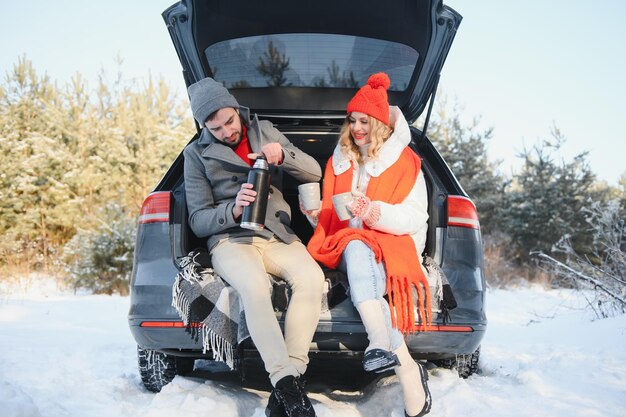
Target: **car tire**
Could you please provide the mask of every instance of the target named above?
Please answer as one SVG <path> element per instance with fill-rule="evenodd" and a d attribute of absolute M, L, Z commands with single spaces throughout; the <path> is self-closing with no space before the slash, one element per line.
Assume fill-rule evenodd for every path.
<path fill-rule="evenodd" d="M 480 345 L 476 351 L 470 354 L 463 354 L 457 355 L 456 362 L 456 367 L 459 377 L 465 379 L 478 371 L 478 366 L 480 354 Z"/>
<path fill-rule="evenodd" d="M 193 370 L 194 360 L 190 358 L 180 358 L 164 354 L 155 350 L 147 349 L 138 346 L 137 349 L 139 373 L 144 386 L 150 391 L 155 393 L 160 392 L 163 387 L 173 380 L 176 375 L 184 375 L 189 373 Z"/>
<path fill-rule="evenodd" d="M 439 367 L 450 369 L 456 369 L 459 377 L 465 379 L 477 372 L 479 368 L 480 346 L 479 346 L 476 351 L 470 354 L 459 354 L 453 359 L 443 359 L 431 361 Z"/>

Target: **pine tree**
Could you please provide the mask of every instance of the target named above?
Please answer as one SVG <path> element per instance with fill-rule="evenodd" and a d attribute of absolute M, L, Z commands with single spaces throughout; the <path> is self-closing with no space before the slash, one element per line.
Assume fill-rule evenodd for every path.
<path fill-rule="evenodd" d="M 499 213 L 504 197 L 505 179 L 496 172 L 498 164 L 489 160 L 486 147 L 492 136 L 492 129 L 478 130 L 479 121 L 475 118 L 469 126 L 462 123 L 460 116 L 460 111 L 458 105 L 452 106 L 452 110 L 448 112 L 446 99 L 439 101 L 437 114 L 429 125 L 427 135 L 449 166 L 466 192 L 476 205 L 483 233 L 490 233 L 502 228 L 499 219 Z"/>
<path fill-rule="evenodd" d="M 530 148 L 526 148 L 519 156 L 524 159 L 524 164 L 520 172 L 514 175 L 512 184 L 507 193 L 507 200 L 504 205 L 507 209 L 504 213 L 507 231 L 517 251 L 518 260 L 527 261 L 530 251 L 540 251 L 549 252 L 551 247 L 565 234 L 570 233 L 572 237 L 572 244 L 577 253 L 588 253 L 591 244 L 590 230 L 582 209 L 593 201 L 601 198 L 601 194 L 593 189 L 595 178 L 587 161 L 587 153 L 583 153 L 568 161 L 558 158 L 565 139 L 557 128 L 553 128 L 552 138 Z"/>
<path fill-rule="evenodd" d="M 102 73 L 95 91 L 91 89 L 80 73 L 75 74 L 63 88 L 59 88 L 45 76 L 38 75 L 30 61 L 21 57 L 0 87 L 0 149 L 2 156 L 0 167 L 0 231 L 0 266 L 16 264 L 29 268 L 48 268 L 64 246 L 79 230 L 83 232 L 95 231 L 111 220 L 103 217 L 103 207 L 120 207 L 110 212 L 126 216 L 136 216 L 144 198 L 156 184 L 167 168 L 195 132 L 187 104 L 181 104 L 162 80 L 155 81 L 150 78 L 145 85 L 124 81 L 120 72 L 111 84 Z"/>
<path fill-rule="evenodd" d="M 259 59 L 260 63 L 256 68 L 259 73 L 265 77 L 268 78 L 267 85 L 272 87 L 289 86 L 292 84 L 287 82 L 287 78 L 285 77 L 285 73 L 289 68 L 289 58 L 286 58 L 285 54 L 281 54 L 277 47 L 274 46 L 273 41 L 268 42 L 268 49 Z"/>
<path fill-rule="evenodd" d="M 356 80 L 352 71 L 351 70 L 348 74 L 345 70 L 341 71 L 339 67 L 333 59 L 330 67 L 326 68 L 328 73 L 330 82 L 329 81 L 330 86 L 340 88 L 358 88 L 358 83 Z"/>
<path fill-rule="evenodd" d="M 59 133 L 54 116 L 61 100 L 59 91 L 46 75 L 39 77 L 30 61 L 22 56 L 6 76 L 1 96 L 0 111 L 0 137 L 3 159 L 0 168 L 0 185 L 3 194 L 0 206 L 0 230 L 4 237 L 0 243 L 0 254 L 11 263 L 20 263 L 25 257 L 30 264 L 47 266 L 48 257 L 56 244 L 67 231 L 67 223 L 57 218 L 59 212 L 63 212 L 65 188 L 58 175 L 68 151 L 62 144 L 56 144 Z"/>

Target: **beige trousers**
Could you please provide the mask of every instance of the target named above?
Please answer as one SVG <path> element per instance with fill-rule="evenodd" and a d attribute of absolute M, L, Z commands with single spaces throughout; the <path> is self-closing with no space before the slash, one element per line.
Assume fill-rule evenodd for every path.
<path fill-rule="evenodd" d="M 305 372 L 309 361 L 308 354 L 311 342 L 319 319 L 324 278 L 323 272 L 301 242 L 286 244 L 272 236 L 270 240 L 257 236 L 231 238 L 220 241 L 212 250 L 212 263 L 215 271 L 237 291 L 243 304 L 248 328 L 252 339 L 261 356 L 273 386 L 282 378 L 289 375 L 297 376 Z M 285 319 L 284 339 L 272 305 L 268 273 L 283 279 L 291 288 L 292 292 Z"/>

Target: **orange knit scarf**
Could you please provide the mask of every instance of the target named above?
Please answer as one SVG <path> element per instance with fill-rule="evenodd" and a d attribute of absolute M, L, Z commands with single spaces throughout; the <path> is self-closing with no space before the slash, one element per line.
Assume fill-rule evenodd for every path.
<path fill-rule="evenodd" d="M 332 196 L 339 193 L 351 191 L 352 185 L 353 168 L 335 177 L 331 157 L 325 171 L 321 211 L 317 227 L 307 247 L 312 256 L 318 261 L 330 268 L 336 268 L 340 262 L 342 253 L 349 242 L 356 239 L 364 242 L 372 249 L 378 262 L 384 261 L 387 279 L 387 289 L 393 326 L 405 334 L 428 329 L 432 323 L 429 285 L 420 265 L 413 239 L 408 235 L 397 236 L 371 229 L 364 225 L 362 229 L 348 228 L 348 221 L 339 220 L 333 207 Z M 382 201 L 392 204 L 398 204 L 405 200 L 413 187 L 420 171 L 421 162 L 418 156 L 408 148 L 405 148 L 398 160 L 378 177 L 371 177 L 366 194 L 373 201 Z M 413 305 L 413 287 L 417 291 L 417 306 L 421 324 L 416 326 Z"/>

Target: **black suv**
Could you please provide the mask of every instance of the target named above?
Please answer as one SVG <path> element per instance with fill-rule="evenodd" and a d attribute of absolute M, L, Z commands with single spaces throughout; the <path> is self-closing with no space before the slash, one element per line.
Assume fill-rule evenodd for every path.
<path fill-rule="evenodd" d="M 230 0 L 184 0 L 166 9 L 163 16 L 180 60 L 187 86 L 209 75 L 224 84 L 240 102 L 263 119 L 269 120 L 297 146 L 317 159 L 323 168 L 337 142 L 347 103 L 370 74 L 383 71 L 390 75 L 389 102 L 401 108 L 409 123 L 414 122 L 430 102 L 426 119 L 430 114 L 440 72 L 462 17 L 439 0 L 400 0 L 347 2 L 328 0 L 309 2 L 279 0 L 270 2 Z M 194 249 L 206 247 L 206 240 L 195 236 L 188 225 L 183 168 L 184 161 L 181 153 L 146 200 L 140 213 L 131 285 L 129 325 L 138 346 L 139 367 L 142 379 L 149 390 L 158 391 L 176 375 L 192 371 L 195 359 L 210 358 L 210 353 L 203 354 L 201 341 L 192 340 L 172 305 L 172 285 L 178 272 L 176 260 Z M 437 330 L 408 336 L 407 344 L 414 357 L 430 360 L 440 365 L 458 368 L 459 376 L 466 377 L 477 370 L 480 343 L 486 328 L 482 241 L 476 209 L 442 158 L 421 130 L 412 127 L 412 148 L 423 160 L 422 166 L 429 193 L 429 228 L 425 253 L 437 262 L 445 272 L 458 305 L 448 317 L 436 317 Z M 357 356 L 367 347 L 367 338 L 358 314 L 348 298 L 322 314 L 311 348 L 311 356 L 327 352 Z M 284 176 L 284 194 L 292 209 L 292 227 L 306 244 L 313 230 L 298 209 L 296 180 Z M 238 350 L 240 356 L 255 348 L 250 342 Z"/>

